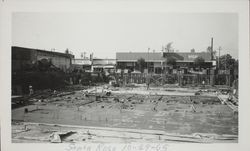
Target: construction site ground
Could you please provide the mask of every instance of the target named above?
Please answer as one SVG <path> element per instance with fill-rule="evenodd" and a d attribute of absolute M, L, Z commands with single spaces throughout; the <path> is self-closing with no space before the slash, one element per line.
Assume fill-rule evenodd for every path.
<path fill-rule="evenodd" d="M 26 106 L 16 108 L 12 110 L 12 142 L 54 142 L 83 142 L 192 142 L 203 143 L 238 142 L 238 115 L 227 105 L 220 100 L 214 90 L 210 89 L 199 95 L 195 95 L 200 88 L 161 87 L 147 89 L 145 85 L 130 87 L 107 88 L 107 86 L 101 86 L 91 87 L 87 89 L 73 91 L 69 93 L 62 93 L 42 99 L 36 99 L 30 100 L 32 103 Z M 106 95 L 108 89 L 112 94 Z M 55 140 L 57 135 L 59 138 Z"/>

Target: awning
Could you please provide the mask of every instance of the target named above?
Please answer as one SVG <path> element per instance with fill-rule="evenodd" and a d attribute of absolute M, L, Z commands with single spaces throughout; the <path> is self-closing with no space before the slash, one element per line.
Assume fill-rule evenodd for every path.
<path fill-rule="evenodd" d="M 98 68 L 111 69 L 115 68 L 115 66 L 93 66 L 93 68 Z"/>

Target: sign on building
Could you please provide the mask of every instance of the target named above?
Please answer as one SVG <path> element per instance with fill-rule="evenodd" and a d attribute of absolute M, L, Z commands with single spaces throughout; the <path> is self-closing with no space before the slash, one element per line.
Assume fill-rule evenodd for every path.
<path fill-rule="evenodd" d="M 198 55 L 188 55 L 188 59 L 194 59 L 198 57 Z"/>

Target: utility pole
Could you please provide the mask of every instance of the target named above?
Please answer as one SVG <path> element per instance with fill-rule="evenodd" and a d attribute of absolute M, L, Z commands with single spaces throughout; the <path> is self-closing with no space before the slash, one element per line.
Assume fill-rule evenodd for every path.
<path fill-rule="evenodd" d="M 221 46 L 219 46 L 219 51 L 218 64 L 218 69 L 220 69 L 220 56 Z"/>
<path fill-rule="evenodd" d="M 148 52 L 147 57 L 148 58 L 147 61 L 147 68 L 148 72 L 146 77 L 148 78 L 146 80 L 147 88 L 148 91 L 150 83 L 149 72 L 149 54 L 150 48 L 148 48 Z"/>
<path fill-rule="evenodd" d="M 211 39 L 211 60 L 213 60 L 213 36 Z"/>
<path fill-rule="evenodd" d="M 148 75 L 149 73 L 149 54 L 150 48 L 148 48 L 148 52 L 147 56 L 148 58 L 147 65 Z"/>

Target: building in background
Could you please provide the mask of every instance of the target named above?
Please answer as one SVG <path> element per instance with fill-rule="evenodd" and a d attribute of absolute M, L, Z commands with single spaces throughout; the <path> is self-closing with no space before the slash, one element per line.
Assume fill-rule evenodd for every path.
<path fill-rule="evenodd" d="M 91 67 L 92 61 L 88 58 L 83 59 L 85 58 L 75 58 L 73 59 L 72 60 L 72 68 L 73 70 L 77 70 L 86 72 L 90 72 L 91 71 Z"/>
<path fill-rule="evenodd" d="M 116 68 L 116 59 L 105 59 L 93 58 L 92 61 L 91 71 L 94 72 L 109 72 L 107 73 L 115 72 Z"/>
<path fill-rule="evenodd" d="M 128 69 L 132 71 L 135 71 L 136 66 L 137 62 L 138 59 L 143 58 L 145 61 L 147 67 L 145 68 L 147 69 L 149 73 L 154 73 L 159 74 L 163 73 L 166 69 L 170 67 L 167 63 L 168 58 L 174 58 L 176 61 L 175 67 L 176 66 L 179 68 L 184 69 L 182 68 L 190 69 L 194 67 L 195 59 L 198 57 L 202 57 L 204 60 L 204 64 L 203 62 L 202 68 L 206 69 L 210 69 L 216 66 L 216 61 L 212 60 L 211 55 L 209 52 L 118 52 L 116 53 L 117 65 L 117 69 Z"/>
<path fill-rule="evenodd" d="M 70 69 L 74 56 L 68 53 L 62 53 L 53 51 L 49 51 L 37 49 L 18 47 L 13 46 L 12 49 L 12 77 L 11 87 L 13 95 L 21 95 L 29 93 L 29 87 L 32 86 L 34 90 L 48 89 L 52 89 L 57 87 L 60 85 L 64 85 L 66 78 L 66 74 L 70 72 Z"/>
<path fill-rule="evenodd" d="M 143 58 L 145 61 L 147 65 L 147 70 L 148 68 L 149 72 L 153 72 L 157 73 L 162 71 L 159 70 L 163 70 L 165 59 L 163 56 L 164 55 L 160 52 L 149 52 L 151 53 L 143 52 L 118 52 L 116 53 L 117 69 L 127 69 L 131 71 L 135 71 L 137 61 L 139 58 Z"/>
<path fill-rule="evenodd" d="M 28 65 L 33 64 L 40 60 L 45 59 L 46 59 L 52 63 L 55 67 L 59 68 L 65 72 L 70 68 L 72 63 L 72 59 L 74 58 L 74 55 L 66 53 L 55 52 L 53 51 L 49 51 L 37 49 L 28 48 L 12 46 L 12 71 L 21 71 L 25 69 Z"/>
<path fill-rule="evenodd" d="M 196 69 L 195 60 L 195 59 L 199 57 L 204 59 L 204 63 L 202 63 L 201 68 L 206 70 L 207 69 L 211 69 L 215 67 L 216 67 L 216 61 L 214 60 L 212 60 L 211 53 L 209 52 L 196 52 L 193 51 L 189 52 L 184 52 L 172 53 L 174 52 L 167 53 L 163 53 L 163 57 L 167 60 L 170 58 L 174 58 L 176 61 L 176 66 L 181 69 L 185 69 L 190 71 L 191 73 L 195 67 Z"/>

